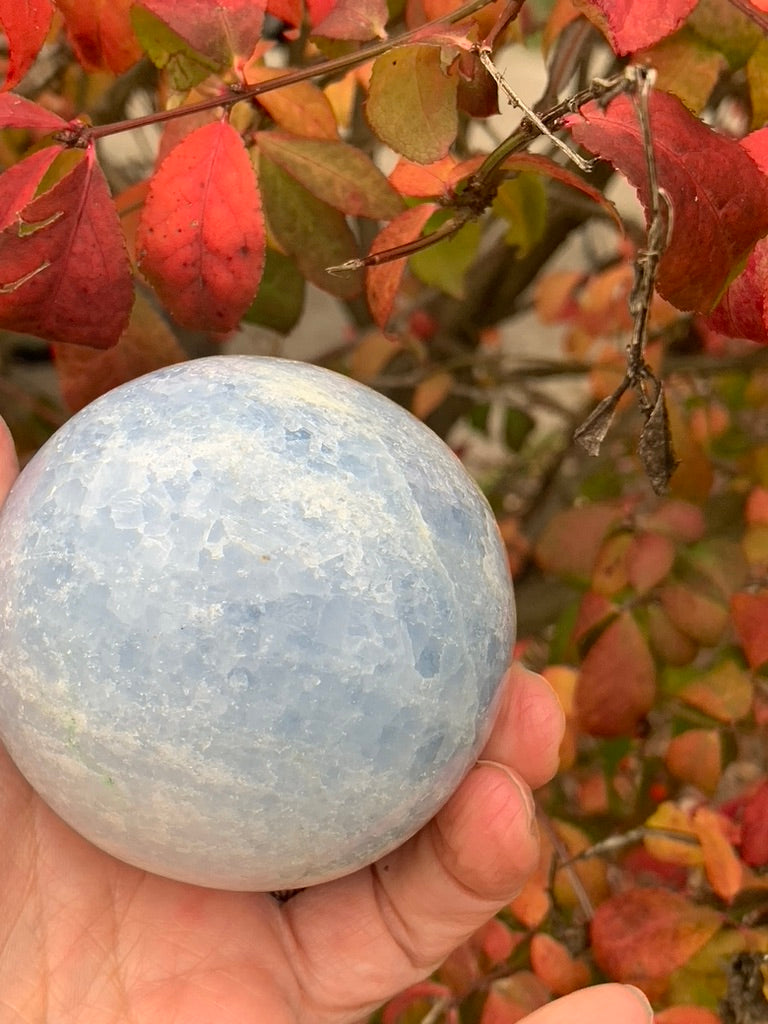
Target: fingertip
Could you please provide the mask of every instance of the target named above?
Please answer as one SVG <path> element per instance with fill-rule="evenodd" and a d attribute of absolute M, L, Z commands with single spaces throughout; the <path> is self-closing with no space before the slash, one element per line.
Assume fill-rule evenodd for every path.
<path fill-rule="evenodd" d="M 565 715 L 556 694 L 545 678 L 515 663 L 509 670 L 505 682 L 495 727 L 482 753 L 483 758 L 508 764 L 533 788 L 543 785 L 552 778 L 558 768 L 560 744 L 565 731 Z"/>
<path fill-rule="evenodd" d="M 609 983 L 579 990 L 542 1007 L 526 1017 L 525 1024 L 593 1024 L 604 1021 L 619 1021 L 623 1024 L 652 1024 L 654 1017 L 652 1007 L 641 991 L 632 986 Z"/>
<path fill-rule="evenodd" d="M 12 484 L 18 475 L 19 469 L 15 445 L 11 434 L 5 422 L 0 417 L 0 504 L 4 501 Z"/>

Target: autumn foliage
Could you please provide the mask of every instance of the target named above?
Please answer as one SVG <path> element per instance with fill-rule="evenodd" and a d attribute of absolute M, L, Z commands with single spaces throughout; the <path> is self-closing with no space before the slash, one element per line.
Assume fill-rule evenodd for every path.
<path fill-rule="evenodd" d="M 0 380 L 0 405 L 26 458 L 62 419 L 108 389 L 153 369 L 250 338 L 279 355 L 317 290 L 335 299 L 349 326 L 323 362 L 389 393 L 449 440 L 477 476 L 497 514 L 517 584 L 522 631 L 517 654 L 547 677 L 567 712 L 559 778 L 540 795 L 542 863 L 519 897 L 426 981 L 393 999 L 375 1018 L 383 1024 L 510 1024 L 554 997 L 608 978 L 639 985 L 655 1003 L 658 1024 L 768 1021 L 768 414 L 768 8 L 763 0 L 356 0 L 110 0 L 0 0 L 0 24 L 6 40 L 0 108 L 0 323 L 7 364 Z M 53 403 L 12 373 L 15 354 L 29 351 L 29 336 L 51 347 L 59 396 Z M 499 107 L 517 104 L 515 58 L 537 54 L 546 84 L 540 99 L 498 130 Z M 116 155 L 115 140 L 129 133 L 145 153 L 138 163 Z M 638 194 L 638 208 L 621 198 L 620 179 Z M 533 330 L 536 350 L 515 347 Z"/>

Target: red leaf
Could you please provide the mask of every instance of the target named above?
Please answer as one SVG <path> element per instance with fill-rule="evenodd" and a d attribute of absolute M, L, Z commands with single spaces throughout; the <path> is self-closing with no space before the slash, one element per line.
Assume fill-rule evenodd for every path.
<path fill-rule="evenodd" d="M 675 546 L 671 539 L 658 533 L 640 532 L 634 536 L 632 547 L 627 556 L 627 564 L 629 581 L 638 594 L 645 594 L 663 580 L 669 572 L 675 560 Z"/>
<path fill-rule="evenodd" d="M 67 122 L 55 114 L 39 105 L 14 94 L 0 95 L 0 129 L 7 128 L 19 128 L 39 130 L 46 133 L 58 130 L 66 126 Z"/>
<path fill-rule="evenodd" d="M 683 543 L 695 542 L 703 537 L 706 529 L 703 513 L 699 506 L 680 500 L 666 500 L 652 513 L 638 515 L 638 522 L 643 528 L 655 531 Z"/>
<path fill-rule="evenodd" d="M 679 630 L 702 646 L 713 647 L 718 643 L 728 623 L 728 610 L 720 597 L 700 581 L 698 585 L 674 582 L 665 585 L 661 590 L 660 595 L 662 606 L 673 623 Z"/>
<path fill-rule="evenodd" d="M 186 0 L 182 3 L 177 0 L 141 0 L 140 6 L 151 12 L 194 50 L 212 59 L 218 64 L 224 66 L 235 56 L 250 56 L 261 36 L 266 0 Z"/>
<path fill-rule="evenodd" d="M 597 638 L 583 660 L 575 692 L 575 705 L 580 728 L 591 735 L 604 736 L 632 735 L 638 724 L 652 707 L 655 694 L 656 669 L 647 644 L 631 614 L 623 611 Z"/>
<path fill-rule="evenodd" d="M 133 310 L 129 325 L 116 345 L 104 351 L 82 346 L 59 344 L 53 346 L 55 365 L 61 393 L 67 406 L 72 412 L 76 412 L 103 394 L 121 384 L 162 367 L 185 360 L 187 356 L 165 321 L 146 299 L 139 295 Z"/>
<path fill-rule="evenodd" d="M 391 315 L 396 295 L 405 270 L 405 259 L 397 259 L 368 268 L 366 279 L 366 292 L 370 309 L 375 322 L 385 330 Z M 436 204 L 429 203 L 416 206 L 400 214 L 378 234 L 371 247 L 371 253 L 379 253 L 413 241 L 420 236 L 423 229 L 432 214 L 439 208 Z"/>
<path fill-rule="evenodd" d="M 597 15 L 597 21 L 606 28 L 608 37 L 615 52 L 621 56 L 654 44 L 678 29 L 697 4 L 699 0 L 575 0 L 576 6 Z"/>
<path fill-rule="evenodd" d="M 754 594 L 741 593 L 733 595 L 731 599 L 731 615 L 734 627 L 750 667 L 757 670 L 768 662 L 768 591 Z"/>
<path fill-rule="evenodd" d="M 51 189 L 28 204 L 0 234 L 0 324 L 12 330 L 30 333 L 47 339 L 106 348 L 116 343 L 127 324 L 133 300 L 132 276 L 119 221 L 108 187 L 91 149 L 80 162 Z"/>
<path fill-rule="evenodd" d="M 686 963 L 715 933 L 721 925 L 721 916 L 709 907 L 695 905 L 683 896 L 672 891 L 650 888 L 644 889 L 636 888 L 611 896 L 597 908 L 591 925 L 592 951 L 599 966 L 611 979 L 636 985 L 652 997 L 663 993 L 670 974 Z"/>
<path fill-rule="evenodd" d="M 266 247 L 260 196 L 251 161 L 237 132 L 226 122 L 216 122 L 197 129 L 172 150 L 153 178 L 137 234 L 137 256 L 140 267 L 178 323 L 191 328 L 221 332 L 235 328 L 254 297 L 263 271 Z"/>
<path fill-rule="evenodd" d="M 728 336 L 748 339 L 763 344 L 768 342 L 768 239 L 761 239 L 755 246 L 744 269 L 729 286 L 721 300 L 706 320 L 707 325 L 712 329 Z M 768 174 L 768 129 L 764 128 L 747 136 L 740 143 L 753 159 L 764 174 Z"/>
<path fill-rule="evenodd" d="M 6 78 L 2 86 L 3 90 L 11 89 L 20 82 L 33 63 L 45 40 L 50 26 L 53 10 L 50 0 L 1 0 L 0 5 L 0 24 L 8 42 L 9 56 Z"/>
<path fill-rule="evenodd" d="M 564 576 L 581 580 L 590 579 L 596 559 L 604 539 L 611 528 L 620 523 L 625 514 L 625 509 L 618 503 L 603 502 L 570 509 L 556 515 L 549 521 L 536 545 L 535 552 L 536 559 L 543 570 Z"/>
<path fill-rule="evenodd" d="M 721 1024 L 721 1018 L 711 1011 L 699 1006 L 691 1005 L 677 1005 L 663 1010 L 656 1014 L 654 1020 L 656 1024 Z"/>
<path fill-rule="evenodd" d="M 650 98 L 650 118 L 659 182 L 672 201 L 673 233 L 659 264 L 658 292 L 680 309 L 708 312 L 717 300 L 737 265 L 747 257 L 755 242 L 768 231 L 768 179 L 738 142 L 721 136 L 690 114 L 679 100 L 668 94 L 654 91 Z M 617 166 L 636 188 L 647 212 L 650 206 L 646 169 L 637 116 L 631 100 L 624 95 L 613 101 L 605 112 L 594 102 L 564 120 L 577 142 Z"/>
<path fill-rule="evenodd" d="M 431 981 L 424 981 L 415 984 L 404 990 L 387 1003 L 382 1012 L 382 1024 L 399 1024 L 404 1018 L 405 1013 L 417 1006 L 423 1008 L 423 1012 L 419 1013 L 419 1018 L 423 1017 L 433 1004 L 439 1000 L 452 996 L 451 990 L 444 986 Z M 457 1024 L 456 1009 L 450 1009 L 446 1018 L 446 1024 Z"/>
<path fill-rule="evenodd" d="M 764 781 L 752 795 L 744 807 L 741 832 L 741 853 L 745 862 L 754 868 L 761 868 L 768 865 L 768 781 Z"/>
<path fill-rule="evenodd" d="M 88 4 L 79 0 L 57 0 L 57 6 L 64 16 L 68 37 L 79 62 L 88 71 L 109 71 L 115 74 L 121 74 L 138 61 L 143 54 L 134 34 L 129 12 L 135 0 L 89 0 Z"/>
<path fill-rule="evenodd" d="M 375 38 L 386 39 L 385 27 L 389 16 L 386 0 L 337 0 L 331 12 L 318 23 L 314 23 L 313 33 L 327 38 L 364 42 Z"/>
<path fill-rule="evenodd" d="M 25 206 L 33 200 L 41 180 L 53 161 L 64 149 L 60 146 L 53 146 L 38 151 L 11 167 L 0 176 L 0 231 L 12 224 Z"/>
<path fill-rule="evenodd" d="M 664 758 L 667 768 L 675 778 L 695 786 L 705 793 L 712 794 L 719 782 L 722 770 L 722 755 L 720 737 L 717 730 L 701 729 L 690 729 L 671 738 Z"/>

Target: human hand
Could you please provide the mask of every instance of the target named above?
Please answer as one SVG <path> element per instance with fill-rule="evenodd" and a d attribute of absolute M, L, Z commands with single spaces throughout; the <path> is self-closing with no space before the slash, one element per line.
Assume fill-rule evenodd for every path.
<path fill-rule="evenodd" d="M 545 782 L 555 770 L 563 716 L 545 681 L 517 666 L 510 671 L 497 724 L 480 762 L 436 818 L 397 851 L 351 876 L 305 890 L 281 906 L 270 895 L 213 891 L 167 880 L 118 862 L 74 833 L 38 798 L 0 747 L 0 828 L 5 848 L 0 890 L 0 1024 L 328 1024 L 358 1021 L 388 997 L 431 972 L 451 951 L 512 898 L 536 863 L 537 847 L 530 789 Z M 649 1019 L 635 993 L 621 986 L 600 986 L 549 1004 L 528 1018 L 529 1024 L 599 1024 L 604 1021 L 638 1024 Z M 11 440 L 0 425 L 0 501 L 17 473 Z"/>

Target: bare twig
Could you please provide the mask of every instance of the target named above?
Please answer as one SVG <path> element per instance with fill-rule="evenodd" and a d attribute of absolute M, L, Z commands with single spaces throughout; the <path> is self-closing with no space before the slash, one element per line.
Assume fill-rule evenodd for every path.
<path fill-rule="evenodd" d="M 630 70 L 635 84 L 633 92 L 646 163 L 650 199 L 649 223 L 645 248 L 638 251 L 635 262 L 635 277 L 629 300 L 629 309 L 633 319 L 632 335 L 628 347 L 627 368 L 623 381 L 612 395 L 602 401 L 575 433 L 574 437 L 590 455 L 597 455 L 608 431 L 621 398 L 630 388 L 634 390 L 646 422 L 638 442 L 638 452 L 656 494 L 663 494 L 678 463 L 672 446 L 662 382 L 655 376 L 645 360 L 649 315 L 661 257 L 671 234 L 673 211 L 667 195 L 659 185 L 649 114 L 649 98 L 656 73 L 648 69 L 637 67 Z"/>
<path fill-rule="evenodd" d="M 594 161 L 590 159 L 585 159 L 575 152 L 569 145 L 554 134 L 543 119 L 516 94 L 496 67 L 491 57 L 491 53 L 487 46 L 478 46 L 477 50 L 480 61 L 508 99 L 510 103 L 523 112 L 525 116 L 538 130 L 539 134 L 544 135 L 574 163 L 585 172 L 589 172 L 594 165 Z"/>

